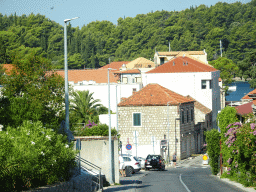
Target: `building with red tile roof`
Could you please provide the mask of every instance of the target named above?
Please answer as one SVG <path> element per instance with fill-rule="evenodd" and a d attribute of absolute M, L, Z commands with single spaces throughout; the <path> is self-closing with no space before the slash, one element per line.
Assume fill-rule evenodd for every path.
<path fill-rule="evenodd" d="M 176 51 L 162 52 L 158 52 L 160 51 L 155 52 L 154 58 L 155 64 L 160 65 L 161 65 L 176 57 L 183 56 L 189 57 L 193 59 L 203 63 L 207 65 L 208 65 L 207 56 L 207 54 L 204 49 L 204 51 Z"/>
<path fill-rule="evenodd" d="M 253 102 L 248 102 L 250 103 L 243 104 L 235 107 L 237 111 L 237 114 L 241 116 L 248 114 L 253 112 L 253 107 L 252 109 Z"/>
<path fill-rule="evenodd" d="M 192 58 L 185 56 L 174 57 L 169 61 L 149 71 L 142 75 L 143 87 L 150 83 L 156 83 L 164 87 L 184 96 L 189 95 L 208 108 L 212 111 L 212 123 L 213 127 L 217 127 L 217 123 L 216 120 L 218 111 L 221 110 L 221 95 L 219 83 L 220 71 L 215 69 L 211 66 Z"/>
<path fill-rule="evenodd" d="M 69 82 L 73 82 L 74 84 L 81 83 L 85 81 L 89 82 L 89 81 L 97 83 L 108 83 L 108 69 L 80 69 L 78 70 L 68 70 L 68 80 Z M 117 83 L 118 78 L 111 69 L 109 74 L 110 78 L 110 83 Z M 62 70 L 58 70 L 55 72 L 64 78 L 65 74 L 63 73 L 66 71 Z"/>
<path fill-rule="evenodd" d="M 183 103 L 190 103 L 195 101 L 193 100 L 185 97 L 172 91 L 165 88 L 157 84 L 148 84 L 148 85 L 140 90 L 141 91 L 136 92 L 131 96 L 118 104 L 119 107 L 128 106 L 166 106 L 168 102 L 171 105 L 179 105 Z"/>
<path fill-rule="evenodd" d="M 141 157 L 145 157 L 149 154 L 162 154 L 165 159 L 167 159 L 167 152 L 159 141 L 168 139 L 168 130 L 169 128 L 170 150 L 170 154 L 176 153 L 178 159 L 186 158 L 196 151 L 195 147 L 198 140 L 194 128 L 194 100 L 185 97 L 157 84 L 149 84 L 129 97 L 125 99 L 118 104 L 118 123 L 120 136 L 120 140 L 125 144 L 130 137 L 129 143 L 135 146 L 134 133 L 136 131 L 138 146 L 138 151 Z M 177 135 L 176 136 L 177 146 L 173 145 L 175 139 L 174 134 L 176 130 Z M 136 150 L 131 150 L 132 154 L 136 156 Z M 123 150 L 123 154 L 127 151 L 124 145 Z M 189 145 L 185 145 L 186 142 Z"/>
<path fill-rule="evenodd" d="M 131 62 L 129 61 L 119 61 L 115 62 L 111 62 L 111 63 L 104 66 L 99 69 L 105 69 L 110 68 L 118 70 L 120 70 L 120 69 L 122 66 L 127 64 Z"/>
<path fill-rule="evenodd" d="M 252 100 L 256 100 L 256 89 L 254 89 L 254 90 L 250 92 L 241 99 L 242 100 L 249 100 L 247 101 Z"/>
<path fill-rule="evenodd" d="M 181 57 L 174 58 L 162 65 L 158 66 L 158 67 L 147 72 L 147 74 L 152 73 L 183 73 L 200 72 L 210 72 L 217 71 L 216 69 L 209 65 L 206 65 L 202 63 L 188 57 L 184 57 L 180 56 Z"/>

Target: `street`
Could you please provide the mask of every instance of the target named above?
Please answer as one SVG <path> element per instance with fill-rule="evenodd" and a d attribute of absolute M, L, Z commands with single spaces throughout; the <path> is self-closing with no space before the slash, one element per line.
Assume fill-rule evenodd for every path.
<path fill-rule="evenodd" d="M 146 171 L 143 170 L 138 173 L 134 174 L 130 177 L 121 177 L 120 182 L 122 185 L 111 187 L 103 190 L 106 192 L 118 191 L 137 192 L 160 192 L 164 191 L 175 192 L 206 192 L 242 192 L 247 190 L 242 189 L 221 180 L 215 176 L 211 175 L 210 165 L 201 165 L 201 158 L 194 159 L 196 160 L 183 161 L 183 163 L 178 163 L 176 168 L 170 167 L 163 171 L 154 170 Z M 252 188 L 251 191 L 255 191 Z"/>

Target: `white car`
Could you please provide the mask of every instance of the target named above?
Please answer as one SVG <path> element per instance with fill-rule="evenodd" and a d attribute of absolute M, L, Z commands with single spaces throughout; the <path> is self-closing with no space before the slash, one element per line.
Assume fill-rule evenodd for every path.
<path fill-rule="evenodd" d="M 141 166 L 139 161 L 140 160 L 136 159 L 136 157 L 129 155 L 120 155 L 119 158 L 120 164 L 124 163 L 123 169 L 124 168 L 129 169 L 130 172 L 133 173 L 139 172 L 141 170 Z"/>
<path fill-rule="evenodd" d="M 145 158 L 139 157 L 136 158 L 139 160 L 142 170 L 143 169 L 145 169 Z"/>

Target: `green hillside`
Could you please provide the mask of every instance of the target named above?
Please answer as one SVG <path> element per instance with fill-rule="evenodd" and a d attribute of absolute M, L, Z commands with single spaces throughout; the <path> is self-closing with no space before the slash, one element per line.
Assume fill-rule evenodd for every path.
<path fill-rule="evenodd" d="M 140 14 L 133 18 L 129 17 L 118 19 L 118 24 L 116 25 L 108 21 L 98 21 L 92 22 L 80 29 L 68 25 L 68 48 L 69 68 L 97 68 L 106 64 L 110 61 L 131 60 L 141 56 L 149 59 L 153 57 L 155 50 L 160 51 L 168 51 L 168 44 L 170 41 L 171 51 L 201 50 L 205 49 L 208 55 L 208 61 L 217 59 L 220 55 L 219 43 L 221 39 L 223 46 L 223 56 L 237 63 L 243 60 L 252 52 L 256 51 L 256 0 L 252 0 L 251 2 L 244 4 L 240 2 L 229 4 L 220 2 L 210 7 L 203 5 L 196 7 L 191 7 L 182 11 L 158 11 L 146 14 Z M 7 16 L 0 13 L 0 63 L 11 63 L 11 55 L 13 50 L 19 50 L 25 54 L 29 53 L 31 48 L 36 48 L 38 52 L 52 61 L 54 68 L 63 68 L 64 64 L 63 54 L 64 45 L 63 41 L 64 34 L 62 26 L 42 15 L 34 15 L 34 14 L 18 16 L 15 14 Z"/>

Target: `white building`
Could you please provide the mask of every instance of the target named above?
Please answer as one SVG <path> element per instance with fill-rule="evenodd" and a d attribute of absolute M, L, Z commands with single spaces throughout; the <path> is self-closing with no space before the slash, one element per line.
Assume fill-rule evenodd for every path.
<path fill-rule="evenodd" d="M 93 99 L 100 99 L 102 105 L 108 108 L 109 105 L 108 100 L 108 69 L 85 69 L 87 70 L 81 69 L 83 70 L 68 70 L 68 77 L 69 85 L 71 85 L 75 91 L 89 90 L 90 93 L 93 92 Z M 109 70 L 110 84 L 110 108 L 112 112 L 116 112 L 116 105 L 120 102 L 122 97 L 128 97 L 132 95 L 133 91 L 137 91 L 141 89 L 142 83 L 137 82 L 133 83 L 126 84 L 122 83 L 119 83 L 119 77 L 114 74 L 115 70 Z M 64 70 L 55 71 L 64 78 Z"/>
<path fill-rule="evenodd" d="M 157 83 L 162 86 L 184 96 L 190 95 L 192 97 L 211 110 L 212 110 L 212 122 L 213 128 L 216 128 L 217 126 L 216 120 L 218 111 L 221 109 L 220 102 L 220 93 L 219 80 L 220 72 L 211 66 L 201 61 L 193 59 L 184 55 L 173 59 L 142 75 L 143 87 L 150 83 Z"/>

